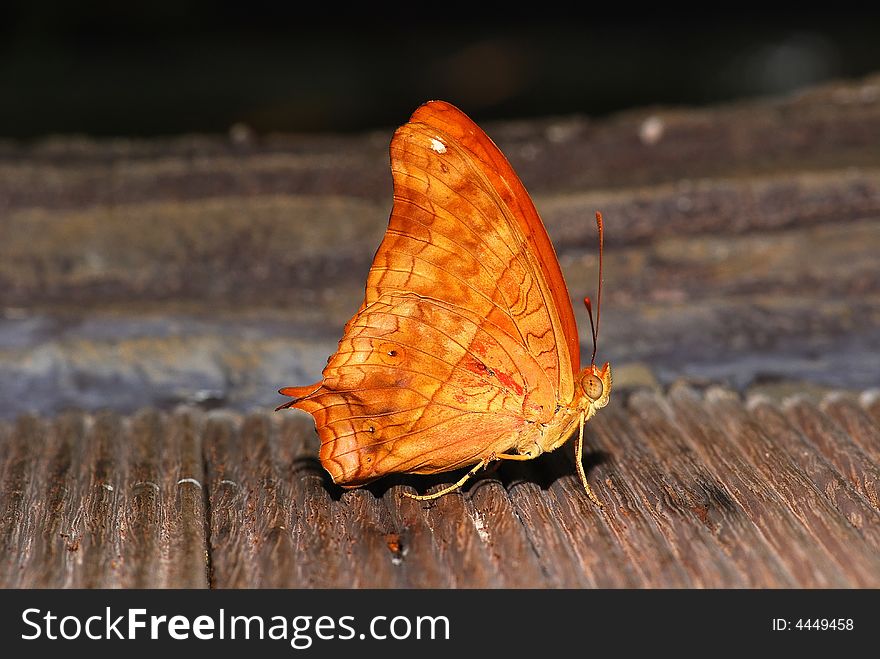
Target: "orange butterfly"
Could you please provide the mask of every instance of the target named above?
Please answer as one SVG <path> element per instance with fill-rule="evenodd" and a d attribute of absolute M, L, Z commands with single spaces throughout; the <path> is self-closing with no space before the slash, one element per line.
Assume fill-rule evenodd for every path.
<path fill-rule="evenodd" d="M 277 409 L 296 407 L 313 415 L 321 441 L 320 460 L 335 482 L 344 487 L 356 487 L 391 473 L 431 474 L 474 465 L 457 483 L 433 494 L 413 497 L 428 500 L 454 490 L 493 460 L 527 460 L 563 445 L 579 423 L 576 451 L 577 472 L 589 496 L 597 503 L 582 467 L 583 423 L 608 403 L 611 387 L 610 365 L 594 366 L 601 299 L 603 224 L 598 212 L 600 280 L 594 326 L 589 298 L 585 299 L 593 331 L 593 360 L 581 371 L 578 332 L 567 288 L 555 252 L 531 199 L 507 160 L 486 134 L 462 112 L 447 102 L 433 101 L 419 107 L 408 122 L 396 131 L 390 147 L 395 199 L 388 228 L 369 272 L 363 305 L 345 327 L 337 352 L 329 358 L 322 380 L 309 386 L 282 388 L 279 393 L 293 398 Z"/>

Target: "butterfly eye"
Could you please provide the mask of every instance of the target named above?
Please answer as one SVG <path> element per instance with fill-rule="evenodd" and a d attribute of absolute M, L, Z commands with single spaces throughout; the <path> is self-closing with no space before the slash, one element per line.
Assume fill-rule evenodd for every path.
<path fill-rule="evenodd" d="M 588 397 L 594 401 L 599 399 L 603 395 L 604 387 L 602 380 L 597 376 L 593 374 L 589 374 L 583 378 L 581 383 L 584 390 Z"/>

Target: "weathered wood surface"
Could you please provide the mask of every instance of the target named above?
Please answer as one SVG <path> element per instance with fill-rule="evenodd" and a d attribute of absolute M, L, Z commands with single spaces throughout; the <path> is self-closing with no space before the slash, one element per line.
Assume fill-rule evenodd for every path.
<path fill-rule="evenodd" d="M 404 497 L 402 492 L 438 487 L 453 477 L 388 479 L 365 489 L 346 491 L 332 485 L 315 458 L 315 435 L 308 418 L 301 414 L 237 413 L 183 408 L 170 413 L 145 410 L 133 416 L 68 414 L 47 422 L 28 416 L 2 426 L 0 549 L 0 585 L 7 587 L 83 586 L 126 587 L 653 587 L 880 587 L 880 508 L 876 499 L 880 426 L 877 390 L 860 396 L 832 392 L 821 399 L 794 397 L 779 405 L 760 393 L 745 400 L 728 389 L 677 386 L 666 397 L 643 389 L 607 408 L 590 425 L 589 477 L 605 508 L 597 509 L 586 497 L 576 477 L 570 451 L 563 450 L 529 463 L 502 466 L 458 492 L 427 504 Z"/>
<path fill-rule="evenodd" d="M 184 402 L 246 410 L 278 404 L 278 386 L 315 380 L 362 296 L 366 271 L 387 223 L 392 193 L 388 156 L 391 127 L 365 136 L 271 136 L 96 142 L 61 138 L 30 145 L 0 144 L 0 403 L 0 414 L 8 418 L 25 411 L 50 414 L 69 407 L 130 412 L 150 404 L 167 409 Z M 521 175 L 547 225 L 575 301 L 595 292 L 595 208 L 605 211 L 608 245 L 601 357 L 614 363 L 616 386 L 668 385 L 678 379 L 777 389 L 795 381 L 858 390 L 880 384 L 880 77 L 835 84 L 788 97 L 699 110 L 639 110 L 598 122 L 576 117 L 486 126 Z"/>
<path fill-rule="evenodd" d="M 409 488 L 439 487 L 452 478 L 389 479 L 364 490 L 343 492 L 329 484 L 316 459 L 316 438 L 307 418 L 268 412 L 281 401 L 277 387 L 314 381 L 363 295 L 364 276 L 386 225 L 392 195 L 386 152 L 392 128 L 361 136 L 254 136 L 238 129 L 229 136 L 146 141 L 60 138 L 33 144 L 0 143 L 0 554 L 0 586 L 321 586 L 444 587 L 879 586 L 880 348 L 880 77 L 865 80 L 832 84 L 789 97 L 702 109 L 646 109 L 598 121 L 572 117 L 485 126 L 518 170 L 544 218 L 575 300 L 595 291 L 594 209 L 603 210 L 608 228 L 600 356 L 616 368 L 612 403 L 589 424 L 590 478 L 607 508 L 597 511 L 579 489 L 567 451 L 493 471 L 464 490 L 426 506 L 401 495 Z"/>

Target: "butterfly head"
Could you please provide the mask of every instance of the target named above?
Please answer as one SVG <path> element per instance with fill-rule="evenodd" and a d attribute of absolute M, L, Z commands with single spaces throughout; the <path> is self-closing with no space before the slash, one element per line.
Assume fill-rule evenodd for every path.
<path fill-rule="evenodd" d="M 599 280 L 596 309 L 595 322 L 593 316 L 593 306 L 589 297 L 584 299 L 590 323 L 593 343 L 593 350 L 590 365 L 581 372 L 579 380 L 580 386 L 583 392 L 583 398 L 588 408 L 588 417 L 608 404 L 612 382 L 610 365 L 607 361 L 601 369 L 595 365 L 595 361 L 598 344 L 598 335 L 601 305 L 602 282 L 603 278 L 604 224 L 601 213 L 597 211 L 596 218 L 599 241 Z"/>
<path fill-rule="evenodd" d="M 612 384 L 612 377 L 610 364 L 606 362 L 603 367 L 599 368 L 595 364 L 591 364 L 584 369 L 580 375 L 579 383 L 583 393 L 583 399 L 586 407 L 590 408 L 593 413 L 597 410 L 607 405 L 609 401 Z"/>

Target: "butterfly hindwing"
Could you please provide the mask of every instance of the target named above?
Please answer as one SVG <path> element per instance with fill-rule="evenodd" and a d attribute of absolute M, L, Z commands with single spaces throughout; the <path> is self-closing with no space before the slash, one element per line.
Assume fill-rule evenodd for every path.
<path fill-rule="evenodd" d="M 524 372 L 529 366 L 528 356 L 522 354 L 517 340 L 504 331 L 448 304 L 410 294 L 386 295 L 362 309 L 349 325 L 317 388 L 302 388 L 303 398 L 293 405 L 313 414 L 321 441 L 321 461 L 338 484 L 359 485 L 391 472 L 436 473 L 476 462 L 492 454 L 513 450 L 524 425 L 548 420 L 553 413 L 554 390 L 546 384 L 531 389 Z"/>

